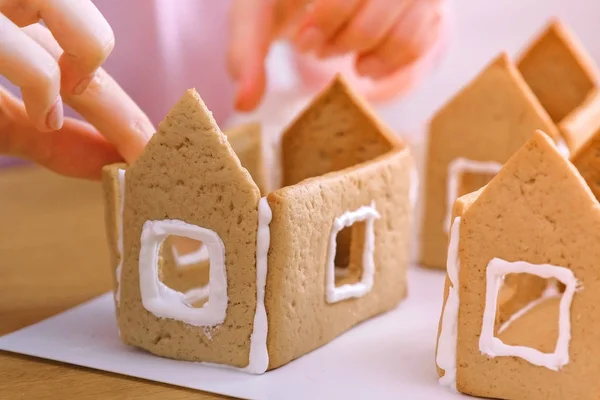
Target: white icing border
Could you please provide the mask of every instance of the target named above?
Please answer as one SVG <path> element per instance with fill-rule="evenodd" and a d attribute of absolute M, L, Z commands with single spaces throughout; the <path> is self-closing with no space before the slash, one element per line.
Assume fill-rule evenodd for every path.
<path fill-rule="evenodd" d="M 191 306 L 198 301 L 205 299 L 209 297 L 210 290 L 210 286 L 211 285 L 207 284 L 202 286 L 191 289 L 184 293 L 185 302 Z"/>
<path fill-rule="evenodd" d="M 486 174 L 497 174 L 503 165 L 495 161 L 476 161 L 460 157 L 455 159 L 449 164 L 448 168 L 446 208 L 446 214 L 444 220 L 444 230 L 447 234 L 450 229 L 450 224 L 452 216 L 452 209 L 455 201 L 458 197 L 459 183 L 459 179 L 464 172 L 468 172 Z"/>
<path fill-rule="evenodd" d="M 266 197 L 260 199 L 258 207 L 258 219 L 256 257 L 256 284 L 257 300 L 252 333 L 250 339 L 250 353 L 248 366 L 240 368 L 224 364 L 219 364 L 203 362 L 201 364 L 228 369 L 232 369 L 253 374 L 263 374 L 268 369 L 269 359 L 267 343 L 268 325 L 268 317 L 265 306 L 265 300 L 266 282 L 268 267 L 268 252 L 270 244 L 270 224 L 272 220 L 272 213 Z"/>
<path fill-rule="evenodd" d="M 459 251 L 460 217 L 456 217 L 452 223 L 447 258 L 447 275 L 450 282 L 448 296 L 443 310 L 441 326 L 437 347 L 436 362 L 437 366 L 444 371 L 444 375 L 439 379 L 439 384 L 451 386 L 456 390 L 457 350 L 458 331 L 459 299 L 459 276 L 460 266 Z"/>
<path fill-rule="evenodd" d="M 548 264 L 535 265 L 524 261 L 509 262 L 495 257 L 488 263 L 486 271 L 486 300 L 482 323 L 482 328 L 479 343 L 479 350 L 484 354 L 492 358 L 500 356 L 512 356 L 521 358 L 536 366 L 541 366 L 556 371 L 565 365 L 569 363 L 569 343 L 571 338 L 570 309 L 574 294 L 577 288 L 577 280 L 571 270 L 567 268 Z M 510 273 L 527 273 L 547 279 L 554 278 L 563 283 L 566 287 L 561 299 L 559 307 L 559 331 L 555 351 L 551 353 L 543 353 L 539 350 L 524 346 L 517 346 L 507 345 L 494 335 L 498 293 L 503 276 Z"/>
<path fill-rule="evenodd" d="M 268 318 L 265 306 L 265 300 L 266 282 L 268 267 L 268 252 L 270 245 L 270 224 L 272 220 L 272 212 L 265 196 L 259 200 L 258 213 L 257 246 L 256 255 L 256 284 L 257 298 L 255 315 L 251 337 L 249 365 L 243 369 L 243 371 L 256 374 L 262 374 L 268 369 L 269 359 L 267 344 L 268 322 Z"/>
<path fill-rule="evenodd" d="M 119 203 L 119 215 L 117 219 L 117 249 L 119 256 L 119 262 L 116 268 L 115 274 L 116 278 L 116 287 L 114 291 L 114 297 L 117 307 L 120 303 L 121 277 L 124 260 L 123 253 L 123 220 L 125 200 L 125 176 L 126 170 L 122 169 L 118 169 L 117 176 L 120 194 Z"/>
<path fill-rule="evenodd" d="M 175 246 L 172 246 L 172 253 L 178 267 L 185 267 L 197 264 L 204 261 L 208 261 L 210 259 L 208 249 L 203 243 L 199 249 L 189 253 L 181 255 L 178 252 Z"/>
<path fill-rule="evenodd" d="M 375 245 L 374 228 L 374 221 L 380 218 L 380 214 L 376 210 L 374 201 L 370 206 L 363 206 L 353 211 L 346 212 L 334 220 L 330 236 L 326 268 L 326 302 L 333 303 L 352 298 L 358 298 L 363 296 L 371 290 L 374 280 L 374 249 Z M 363 269 L 360 281 L 354 284 L 347 284 L 337 287 L 335 285 L 335 256 L 337 245 L 336 241 L 337 235 L 342 229 L 361 221 L 365 221 L 365 228 L 362 264 Z"/>
<path fill-rule="evenodd" d="M 225 319 L 228 302 L 227 289 L 227 278 L 225 266 L 225 247 L 217 232 L 178 220 L 156 220 L 144 222 L 141 237 L 141 247 L 139 255 L 139 278 L 141 299 L 145 309 L 160 318 L 169 318 L 181 321 L 193 326 L 214 326 L 222 323 Z M 190 307 L 184 294 L 174 290 L 160 282 L 158 269 L 160 246 L 169 235 L 176 235 L 202 241 L 209 251 L 210 262 L 209 281 L 210 287 L 209 300 L 200 308 L 194 308 Z"/>

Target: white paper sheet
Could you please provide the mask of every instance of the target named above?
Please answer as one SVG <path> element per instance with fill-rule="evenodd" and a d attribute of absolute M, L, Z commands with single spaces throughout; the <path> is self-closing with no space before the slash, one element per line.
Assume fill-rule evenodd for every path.
<path fill-rule="evenodd" d="M 451 399 L 464 397 L 438 384 L 434 358 L 437 328 L 443 293 L 444 273 L 414 268 L 409 271 L 409 297 L 395 310 L 361 324 L 325 346 L 280 368 L 258 377 L 235 371 L 160 358 L 122 344 L 118 336 L 111 295 L 107 294 L 49 319 L 0 338 L 0 349 L 136 377 L 230 396 L 254 399 L 389 399 Z"/>

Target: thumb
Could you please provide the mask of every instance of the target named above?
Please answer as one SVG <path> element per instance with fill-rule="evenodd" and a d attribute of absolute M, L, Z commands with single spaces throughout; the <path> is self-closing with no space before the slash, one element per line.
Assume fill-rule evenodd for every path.
<path fill-rule="evenodd" d="M 234 0 L 230 9 L 229 30 L 228 61 L 229 71 L 237 86 L 235 106 L 239 111 L 251 111 L 259 104 L 264 94 L 266 86 L 266 78 L 265 61 L 273 35 L 274 17 L 274 0 Z"/>

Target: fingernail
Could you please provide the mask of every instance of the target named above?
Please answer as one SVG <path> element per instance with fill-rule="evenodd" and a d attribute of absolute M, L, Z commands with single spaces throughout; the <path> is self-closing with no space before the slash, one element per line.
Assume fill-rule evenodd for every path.
<path fill-rule="evenodd" d="M 74 86 L 73 91 L 72 91 L 74 95 L 79 95 L 83 93 L 87 88 L 93 79 L 95 75 L 91 75 L 81 80 Z"/>
<path fill-rule="evenodd" d="M 358 62 L 357 68 L 357 72 L 362 75 L 370 76 L 375 78 L 381 75 L 385 72 L 385 65 L 379 58 L 373 57 L 365 59 L 359 63 Z"/>
<path fill-rule="evenodd" d="M 62 128 L 63 123 L 64 119 L 63 110 L 63 104 L 61 96 L 57 96 L 57 98 L 49 110 L 46 119 L 46 124 L 49 129 L 54 130 L 58 130 Z"/>
<path fill-rule="evenodd" d="M 325 40 L 324 36 L 320 30 L 314 27 L 310 27 L 303 30 L 296 41 L 296 45 L 300 51 L 308 51 L 316 48 L 322 46 Z"/>

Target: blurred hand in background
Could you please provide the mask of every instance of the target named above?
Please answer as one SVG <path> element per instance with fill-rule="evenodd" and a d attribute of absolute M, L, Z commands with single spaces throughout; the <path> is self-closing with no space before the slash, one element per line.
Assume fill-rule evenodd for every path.
<path fill-rule="evenodd" d="M 288 39 L 297 51 L 323 59 L 351 54 L 354 58 L 354 66 L 358 75 L 377 81 L 389 81 L 394 75 L 411 66 L 427 54 L 438 40 L 442 32 L 443 0 L 235 0 L 232 4 L 230 19 L 229 70 L 238 85 L 236 104 L 237 109 L 250 111 L 255 108 L 263 96 L 266 83 L 265 60 L 271 44 L 277 39 Z"/>

